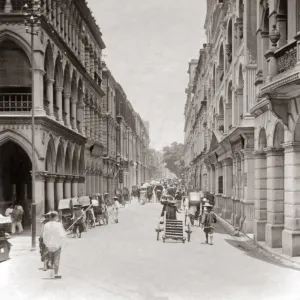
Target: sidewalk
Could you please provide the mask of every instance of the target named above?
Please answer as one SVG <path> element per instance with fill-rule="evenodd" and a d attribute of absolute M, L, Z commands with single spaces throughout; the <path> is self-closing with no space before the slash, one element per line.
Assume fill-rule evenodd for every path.
<path fill-rule="evenodd" d="M 254 240 L 254 238 L 253 234 L 246 234 L 242 232 L 238 232 L 234 226 L 233 226 L 217 214 L 216 213 L 218 223 L 220 223 L 223 227 L 232 237 L 235 241 L 245 242 L 246 243 L 251 246 L 255 246 L 268 253 L 275 259 L 281 263 L 289 267 L 297 269 L 300 269 L 300 257 L 290 257 L 282 253 L 282 248 L 276 248 L 278 249 L 271 248 L 264 242 L 258 242 Z"/>

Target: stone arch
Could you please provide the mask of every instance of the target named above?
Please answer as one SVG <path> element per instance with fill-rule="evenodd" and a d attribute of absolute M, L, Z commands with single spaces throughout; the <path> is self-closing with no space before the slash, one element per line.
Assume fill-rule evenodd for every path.
<path fill-rule="evenodd" d="M 48 79 L 54 79 L 54 57 L 51 45 L 49 40 L 48 39 L 47 45 L 45 51 L 44 59 L 44 63 L 45 77 Z"/>
<path fill-rule="evenodd" d="M 31 96 L 32 92 L 31 62 L 26 53 L 18 40 L 12 36 L 8 35 L 2 35 L 0 39 L 0 63 L 2 71 L 0 81 L 0 92 L 3 96 L 1 98 L 2 105 L 1 106 L 1 111 L 31 111 Z M 13 100 L 17 100 L 20 105 L 14 105 Z"/>
<path fill-rule="evenodd" d="M 261 128 L 259 132 L 258 145 L 258 150 L 262 151 L 263 149 L 267 148 L 267 136 L 265 128 Z"/>
<path fill-rule="evenodd" d="M 273 139 L 273 147 L 276 148 L 282 148 L 282 146 L 281 146 L 284 142 L 284 125 L 279 121 L 278 121 L 275 126 L 274 130 Z"/>
<path fill-rule="evenodd" d="M 79 173 L 79 154 L 78 156 L 79 149 L 76 147 L 75 147 L 73 152 L 72 167 L 72 174 L 74 175 L 78 175 Z"/>
<path fill-rule="evenodd" d="M 1 31 L 0 36 L 0 45 L 3 41 L 8 40 L 9 40 L 13 42 L 17 45 L 23 50 L 31 64 L 31 50 L 30 45 L 25 39 L 14 32 L 11 31 L 6 29 L 6 30 Z"/>
<path fill-rule="evenodd" d="M 232 54 L 233 36 L 232 34 L 233 30 L 232 19 L 231 17 L 228 21 L 227 28 L 227 39 L 226 50 L 226 54 L 228 63 L 229 65 L 232 61 Z"/>
<path fill-rule="evenodd" d="M 222 42 L 219 49 L 218 66 L 218 77 L 220 84 L 223 82 L 225 69 L 224 60 L 224 47 L 223 42 Z"/>
<path fill-rule="evenodd" d="M 224 100 L 222 96 L 221 96 L 219 101 L 218 110 L 218 130 L 223 133 L 224 133 L 224 119 L 225 113 L 224 104 Z"/>
<path fill-rule="evenodd" d="M 232 82 L 231 80 L 228 84 L 227 95 L 226 113 L 227 126 L 228 128 L 226 129 L 230 130 L 232 126 L 232 102 L 233 98 L 232 91 Z"/>
<path fill-rule="evenodd" d="M 64 77 L 62 65 L 62 61 L 60 53 L 58 53 L 57 57 L 56 57 L 54 73 L 54 78 L 56 86 L 57 87 L 62 88 L 64 83 L 63 77 Z"/>
<path fill-rule="evenodd" d="M 64 155 L 64 151 L 62 142 L 60 141 L 57 149 L 56 162 L 56 173 L 60 174 L 64 174 L 64 164 L 65 160 Z"/>
<path fill-rule="evenodd" d="M 72 155 L 70 142 L 69 144 L 68 142 L 65 154 L 65 174 L 72 174 Z"/>
<path fill-rule="evenodd" d="M 287 43 L 288 38 L 289 34 L 288 33 L 289 29 L 288 18 L 289 18 L 288 5 L 287 0 L 278 0 L 277 7 L 277 14 L 276 18 L 277 24 L 277 29 L 279 30 L 280 34 L 279 47 L 281 47 Z M 295 9 L 299 9 L 297 6 Z"/>
<path fill-rule="evenodd" d="M 70 64 L 67 62 L 65 66 L 64 71 L 63 83 L 64 93 L 67 94 L 71 94 L 71 81 L 70 68 Z"/>
<path fill-rule="evenodd" d="M 7 141 L 11 141 L 20 146 L 26 153 L 32 162 L 32 147 L 31 143 L 27 138 L 20 134 L 16 132 L 9 129 L 7 129 L 0 132 L 0 146 L 7 142 Z M 42 156 L 36 148 L 35 150 L 35 163 L 37 167 L 38 165 L 38 160 L 40 160 L 43 158 L 43 154 Z"/>
<path fill-rule="evenodd" d="M 56 160 L 55 145 L 54 140 L 52 135 L 50 133 L 49 137 L 46 154 L 45 165 L 45 170 L 51 173 L 55 173 L 55 158 Z"/>

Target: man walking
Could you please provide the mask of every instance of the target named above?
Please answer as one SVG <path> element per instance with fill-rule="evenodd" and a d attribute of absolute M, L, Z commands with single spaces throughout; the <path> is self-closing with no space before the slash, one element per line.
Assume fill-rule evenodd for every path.
<path fill-rule="evenodd" d="M 113 208 L 114 212 L 114 219 L 115 223 L 118 223 L 119 222 L 118 219 L 120 205 L 118 200 L 120 199 L 116 196 L 112 199 L 114 199 L 114 204 Z"/>
<path fill-rule="evenodd" d="M 213 206 L 208 203 L 206 203 L 205 205 L 204 203 L 204 208 L 208 209 L 204 212 L 203 217 L 203 219 L 202 224 L 204 228 L 204 231 L 206 239 L 206 244 L 208 244 L 209 243 L 208 238 L 210 238 L 210 245 L 214 244 L 213 243 L 213 237 L 214 227 L 214 223 L 216 223 L 216 217 L 213 211 L 212 210 Z"/>
<path fill-rule="evenodd" d="M 60 261 L 61 251 L 62 246 L 65 238 L 66 237 L 66 233 L 63 227 L 62 223 L 59 222 L 58 217 L 58 213 L 54 211 L 50 213 L 50 221 L 45 224 L 43 234 L 43 241 L 49 252 L 50 259 L 52 267 L 53 268 L 54 268 L 54 275 L 52 269 L 52 278 L 59 279 L 62 277 L 58 275 Z"/>
<path fill-rule="evenodd" d="M 18 207 L 20 206 L 15 205 L 13 210 L 11 214 L 12 228 L 12 234 L 15 234 L 16 230 L 17 227 L 18 229 L 18 233 L 24 232 L 23 231 L 22 221 L 23 213 L 23 208 L 22 210 Z"/>

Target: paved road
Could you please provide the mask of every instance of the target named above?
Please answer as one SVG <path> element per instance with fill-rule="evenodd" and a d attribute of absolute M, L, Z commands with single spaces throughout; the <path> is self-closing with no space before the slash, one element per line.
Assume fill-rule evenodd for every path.
<path fill-rule="evenodd" d="M 94 229 L 84 234 L 82 239 L 68 239 L 66 247 L 63 251 L 61 271 L 63 280 L 51 280 L 46 273 L 38 269 L 42 266 L 38 253 L 24 251 L 10 260 L 0 264 L 0 287 L 1 299 L 31 299 L 68 299 L 72 300 L 83 299 L 128 299 L 132 300 L 193 299 L 241 300 L 246 299 L 277 300 L 300 300 L 299 280 L 300 272 L 277 265 L 268 257 L 256 249 L 242 242 L 237 242 L 220 228 L 216 228 L 215 242 L 213 246 L 203 244 L 203 232 L 197 228 L 193 229 L 192 243 L 167 243 L 157 242 L 155 230 L 161 206 L 157 204 L 149 204 L 142 206 L 133 203 L 120 211 L 120 223 Z"/>

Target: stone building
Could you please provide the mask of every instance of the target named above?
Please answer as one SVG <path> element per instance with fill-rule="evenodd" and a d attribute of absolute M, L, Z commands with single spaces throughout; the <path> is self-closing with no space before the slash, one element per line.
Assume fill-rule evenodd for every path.
<path fill-rule="evenodd" d="M 118 183 L 114 176 L 117 166 L 116 159 L 118 151 L 117 138 L 118 125 L 116 112 L 115 93 L 116 82 L 102 63 L 102 51 L 105 47 L 100 30 L 85 1 L 73 0 L 60 1 L 56 0 L 41 1 L 41 20 L 37 33 L 34 37 L 34 60 L 31 62 L 31 35 L 26 32 L 24 20 L 24 5 L 29 2 L 25 0 L 0 0 L 0 7 L 0 213 L 3 213 L 7 206 L 14 201 L 19 201 L 25 210 L 25 225 L 30 225 L 30 206 L 33 192 L 35 195 L 38 219 L 46 210 L 57 209 L 60 199 L 108 191 L 112 195 Z M 32 93 L 35 100 L 35 152 L 32 158 L 32 133 L 31 119 Z M 31 190 L 31 177 L 32 159 L 34 159 L 37 171 L 35 192 Z M 35 69 L 32 86 L 31 68 Z"/>
<path fill-rule="evenodd" d="M 207 15 L 205 25 L 208 42 L 201 51 L 195 78 L 195 84 L 192 96 L 194 103 L 200 103 L 200 107 L 192 106 L 190 114 L 199 115 L 199 123 L 196 118 L 187 121 L 191 129 L 186 138 L 186 148 L 190 153 L 186 160 L 190 181 L 193 173 L 197 188 L 215 193 L 217 213 L 237 227 L 241 226 L 244 232 L 253 233 L 255 239 L 273 248 L 282 248 L 283 253 L 292 256 L 300 256 L 299 211 L 298 197 L 300 189 L 298 182 L 299 160 L 300 155 L 298 121 L 299 92 L 297 88 L 299 72 L 299 56 L 297 52 L 299 48 L 299 6 L 297 1 L 270 0 L 266 1 L 227 1 L 207 1 Z M 207 113 L 207 129 L 203 126 L 197 127 L 200 123 L 201 109 Z M 196 143 L 200 144 L 200 152 L 193 147 L 194 143 L 189 142 L 196 136 Z M 207 135 L 207 145 L 198 135 L 202 132 Z"/>

